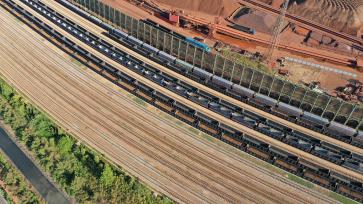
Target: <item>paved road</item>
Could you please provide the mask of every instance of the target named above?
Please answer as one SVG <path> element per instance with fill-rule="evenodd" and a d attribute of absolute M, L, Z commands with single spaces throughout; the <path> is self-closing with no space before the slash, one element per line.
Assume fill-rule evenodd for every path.
<path fill-rule="evenodd" d="M 9 138 L 10 136 L 0 127 L 0 147 L 21 172 L 37 190 L 44 199 L 50 204 L 70 204 L 71 202 L 64 196 L 62 192 L 57 189 L 42 173 L 39 168 L 35 165 L 15 143 L 14 141 Z"/>

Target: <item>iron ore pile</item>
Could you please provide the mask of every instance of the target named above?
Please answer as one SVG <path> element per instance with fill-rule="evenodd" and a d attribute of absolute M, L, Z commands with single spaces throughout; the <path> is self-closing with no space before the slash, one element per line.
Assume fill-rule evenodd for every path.
<path fill-rule="evenodd" d="M 301 16 L 337 30 L 349 34 L 361 37 L 363 34 L 363 0 L 295 0 L 290 2 L 288 12 Z"/>

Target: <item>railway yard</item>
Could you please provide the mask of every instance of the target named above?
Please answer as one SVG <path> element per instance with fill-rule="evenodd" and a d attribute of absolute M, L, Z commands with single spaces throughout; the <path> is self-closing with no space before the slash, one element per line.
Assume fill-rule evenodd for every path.
<path fill-rule="evenodd" d="M 48 114 L 61 126 L 84 143 L 100 152 L 116 165 L 120 166 L 157 192 L 163 194 L 180 203 L 336 203 L 337 201 L 320 192 L 304 187 L 251 162 L 233 151 L 197 136 L 197 131 L 189 131 L 193 127 L 236 148 L 329 190 L 336 192 L 357 201 L 363 202 L 363 131 L 359 128 L 363 121 L 358 121 L 357 128 L 349 127 L 280 102 L 211 74 L 145 43 L 132 36 L 105 23 L 65 0 L 1 0 L 0 5 L 1 36 L 0 43 L 0 71 L 2 78 Z M 158 114 L 155 109 L 147 108 L 135 100 L 134 96 L 187 124 L 189 128 L 177 124 Z M 361 41 L 342 33 L 347 41 L 356 43 Z"/>

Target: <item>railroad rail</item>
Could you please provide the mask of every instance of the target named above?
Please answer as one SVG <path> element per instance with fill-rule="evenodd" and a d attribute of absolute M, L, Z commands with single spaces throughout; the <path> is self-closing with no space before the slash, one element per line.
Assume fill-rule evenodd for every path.
<path fill-rule="evenodd" d="M 42 76 L 44 77 L 39 78 L 39 76 L 34 75 L 34 74 L 31 68 L 25 64 L 23 64 L 24 66 L 22 69 L 20 65 L 19 67 L 18 65 L 17 69 L 13 69 L 18 72 L 19 70 L 19 75 L 17 76 L 27 76 L 29 75 L 31 79 L 25 78 L 26 81 L 31 84 L 32 83 L 37 83 L 42 80 L 39 79 L 48 80 L 48 76 L 52 78 L 52 80 L 56 81 L 60 79 L 60 77 L 53 79 L 55 77 L 53 77 L 55 73 L 53 72 L 49 72 L 47 68 L 43 70 L 47 72 Z M 86 101 L 85 103 L 88 104 L 92 101 L 94 97 L 97 98 L 109 98 L 109 94 L 106 94 L 106 91 L 102 92 L 102 91 L 95 94 L 90 95 Z M 89 86 L 91 81 L 87 81 L 78 76 L 80 75 L 75 74 L 71 76 L 74 77 L 81 81 L 83 86 Z M 65 84 L 59 83 L 53 83 L 54 86 L 49 86 L 49 88 L 56 87 L 64 87 Z M 102 111 L 98 109 L 91 109 L 95 111 L 97 111 L 100 115 L 104 115 L 103 110 Z M 68 90 L 66 89 L 70 87 L 67 87 L 62 90 L 56 89 L 55 88 L 55 93 L 61 93 L 60 91 Z M 78 95 L 71 97 L 76 99 L 77 100 L 72 102 L 76 102 L 79 97 Z M 87 97 L 90 93 L 88 92 L 82 93 L 82 95 L 86 95 Z M 57 103 L 56 99 L 54 97 L 50 100 L 55 102 L 53 103 Z M 116 144 L 118 142 L 116 141 L 110 141 L 112 147 L 112 144 Z M 64 95 L 63 98 L 68 100 L 68 96 Z M 91 136 L 89 135 L 84 135 L 85 138 L 89 138 Z M 104 135 L 104 133 L 100 131 L 99 135 Z M 23 72 L 22 70 L 26 70 L 24 69 L 28 70 L 27 72 Z M 238 170 L 240 171 L 244 171 L 243 168 Z M 118 155 L 115 151 L 113 155 Z M 121 110 L 124 111 L 130 111 L 127 109 L 125 110 Z M 104 107 L 108 107 L 106 103 Z M 168 136 L 172 137 L 176 136 L 170 135 Z M 140 138 L 148 138 L 144 136 Z M 190 199 L 186 198 L 186 202 Z M 6 46 L 1 47 L 5 49 Z M 47 99 L 43 99 L 44 102 Z M 106 118 L 109 115 L 105 115 Z M 96 139 L 97 141 L 97 138 L 93 138 L 91 139 Z M 36 53 L 41 55 L 41 53 Z M 22 33 L 20 29 L 20 33 Z M 88 114 L 90 113 L 86 113 L 84 114 Z M 206 155 L 207 157 L 210 155 Z M 216 155 L 212 156 L 215 157 Z M 104 101 L 101 102 L 104 103 Z M 190 155 L 187 156 L 190 157 Z M 139 170 L 142 171 L 142 169 Z M 35 67 L 37 66 L 32 66 Z"/>
<path fill-rule="evenodd" d="M 291 21 L 301 26 L 310 30 L 319 31 L 330 37 L 339 41 L 343 41 L 350 44 L 351 45 L 356 45 L 362 52 L 363 48 L 363 40 L 358 38 L 358 37 L 353 36 L 337 31 L 332 28 L 320 24 L 311 20 L 306 19 L 302 17 L 291 14 L 287 12 L 286 14 L 286 18 L 288 18 L 290 22 Z M 239 1 L 247 6 L 252 6 L 253 8 L 262 9 L 263 11 L 267 11 L 275 15 L 279 15 L 280 11 L 267 4 L 260 2 L 256 0 L 241 0 Z"/>
<path fill-rule="evenodd" d="M 359 116 L 361 107 L 357 106 L 345 106 L 345 102 L 341 102 L 337 99 L 335 99 L 326 95 L 323 98 L 323 95 L 316 94 L 312 91 L 307 92 L 303 90 L 299 90 L 299 87 L 291 87 L 291 83 L 290 85 L 284 83 L 279 85 L 275 83 L 281 80 L 277 78 L 276 82 L 274 77 L 262 74 L 245 67 L 243 69 L 242 76 L 238 76 L 238 79 L 233 78 L 233 82 L 237 84 L 231 86 L 228 82 L 224 83 L 224 86 L 219 84 L 220 88 L 216 88 L 208 83 L 207 82 L 211 80 L 216 79 L 216 81 L 221 74 L 226 74 L 223 78 L 228 80 L 232 80 L 230 74 L 235 75 L 239 75 L 240 68 L 237 64 L 235 71 L 235 63 L 233 66 L 229 64 L 229 65 L 225 67 L 226 64 L 216 66 L 217 61 L 218 62 L 217 58 L 214 58 L 214 65 L 213 61 L 203 60 L 203 59 L 214 56 L 209 56 L 204 53 L 196 52 L 199 50 L 195 50 L 194 58 L 191 61 L 189 54 L 189 59 L 186 58 L 183 51 L 180 54 L 179 50 L 181 43 L 183 46 L 182 40 L 178 39 L 178 35 L 170 30 L 163 27 L 160 30 L 164 37 L 161 37 L 164 41 L 160 41 L 159 35 L 155 32 L 145 33 L 144 30 L 146 28 L 151 29 L 158 32 L 160 27 L 155 27 L 151 26 L 143 21 L 138 21 L 135 19 L 130 18 L 126 18 L 127 16 L 121 14 L 116 12 L 116 19 L 124 19 L 119 22 L 112 21 L 113 23 L 117 23 L 119 27 L 122 27 L 122 29 L 126 29 L 134 37 L 139 37 L 146 43 L 148 43 L 153 46 L 160 47 L 159 43 L 164 42 L 161 48 L 162 49 L 169 53 L 172 53 L 170 57 L 170 63 L 182 63 L 187 64 L 188 71 L 195 68 L 202 67 L 207 71 L 214 75 L 206 73 L 203 77 L 204 84 L 211 88 L 219 91 L 226 94 L 230 94 L 231 89 L 235 86 L 241 85 L 247 89 L 251 89 L 256 92 L 251 97 L 247 98 L 248 100 L 252 99 L 257 100 L 258 93 L 271 97 L 270 102 L 276 99 L 274 103 L 272 108 L 279 108 L 280 104 L 282 106 L 286 103 L 292 105 L 291 110 L 297 110 L 293 107 L 298 107 L 300 110 L 300 114 L 295 111 L 297 115 L 292 116 L 299 118 L 304 117 L 305 112 L 308 118 L 311 111 L 319 117 L 320 115 L 320 122 L 325 126 L 330 128 L 330 126 L 342 126 L 343 122 L 344 126 L 348 125 L 355 128 L 359 130 L 363 131 L 363 119 Z M 179 46 L 178 51 L 171 51 L 168 46 L 165 47 L 165 40 L 169 40 L 175 41 L 179 42 Z M 282 92 L 278 91 L 279 90 L 272 91 L 273 88 L 270 89 L 268 88 L 271 84 L 278 87 L 281 85 Z M 287 98 L 283 96 L 288 92 L 283 89 L 288 89 L 292 94 Z M 98 23 L 101 21 L 97 19 L 98 20 L 91 21 L 102 27 L 102 26 L 106 24 Z M 83 11 L 82 10 L 81 16 L 87 17 L 91 15 Z M 290 98 L 293 94 L 297 97 L 301 91 L 306 93 L 304 93 L 297 98 Z M 248 80 L 248 76 L 252 78 L 258 79 L 262 81 L 257 82 L 253 80 Z M 86 6 L 83 1 L 83 5 L 75 4 L 84 9 L 86 8 L 82 6 L 93 9 Z M 102 4 L 96 0 L 93 1 L 87 0 L 85 1 L 91 3 L 91 2 Z M 107 7 L 110 12 L 116 11 L 113 8 Z M 107 14 L 96 12 L 97 16 L 99 15 L 103 16 Z M 239 96 L 232 94 L 231 96 L 239 100 Z M 319 105 L 315 102 L 324 103 L 326 104 L 323 106 Z M 337 124 L 333 122 L 335 119 L 342 124 Z M 214 69 L 219 66 L 219 67 L 223 67 L 223 70 Z M 178 48 L 175 48 L 175 43 L 172 43 L 173 50 Z M 108 16 L 106 21 L 112 20 L 110 16 Z M 125 19 L 130 19 L 131 22 L 127 23 Z M 182 59 L 176 59 L 172 56 L 177 56 Z M 184 59 L 192 64 L 190 64 L 183 62 Z M 207 63 L 213 63 L 211 64 L 206 64 L 204 67 L 202 62 Z M 136 23 L 137 26 L 132 26 L 132 22 Z M 231 73 L 226 72 L 224 68 L 228 69 Z M 169 37 L 165 38 L 165 34 L 170 35 Z M 333 121 L 331 122 L 327 121 L 327 119 Z M 81 10 L 77 8 L 79 13 Z M 108 26 L 104 29 L 108 30 Z M 333 128 L 338 130 L 341 128 Z M 320 101 L 325 99 L 325 102 Z M 353 135 L 349 134 L 350 136 L 354 136 L 354 132 Z M 352 108 L 349 111 L 348 108 Z M 130 26 L 133 28 L 132 30 Z M 271 107 L 271 105 L 267 105 Z M 155 35 L 152 37 L 150 36 Z M 193 64 L 194 66 L 190 65 Z"/>
<path fill-rule="evenodd" d="M 100 45 L 95 42 L 97 41 L 92 41 L 93 47 L 97 47 L 95 48 L 97 49 L 105 54 L 107 54 L 108 53 L 110 55 L 111 54 L 111 56 L 115 54 L 116 53 L 112 53 L 112 54 L 108 52 L 107 50 L 108 50 L 107 45 L 104 44 Z M 133 62 L 128 65 L 131 65 L 136 62 Z M 68 30 L 72 30 L 72 29 L 68 27 Z M 68 26 L 64 25 L 62 25 L 66 27 Z M 151 70 L 146 70 L 149 71 Z M 72 32 L 74 32 L 73 30 Z M 106 53 L 105 52 L 106 49 Z M 154 76 L 153 74 L 152 76 Z M 110 49 L 111 51 L 111 48 Z"/>
<path fill-rule="evenodd" d="M 153 151 L 149 149 L 151 147 L 155 147 L 155 144 L 150 144 L 149 143 L 148 148 L 146 148 L 139 147 L 139 150 L 142 150 L 146 152 L 150 152 L 147 154 L 153 156 L 155 152 L 155 150 L 153 150 Z M 56 86 L 61 87 L 65 85 L 61 83 L 56 83 L 52 82 L 55 83 L 51 86 L 48 86 L 48 88 L 54 89 L 54 90 L 57 94 L 61 90 L 57 89 L 52 88 Z M 39 80 L 39 76 L 37 77 L 33 77 L 33 73 L 31 71 L 27 73 L 31 79 L 31 80 L 35 81 Z M 46 72 L 48 73 L 44 75 L 45 77 L 46 78 L 41 78 L 46 81 L 49 78 L 46 76 L 55 76 L 55 73 Z M 94 95 L 91 96 L 95 96 L 91 98 L 93 99 L 98 97 L 100 93 L 102 96 L 106 96 L 108 95 L 104 93 L 106 92 L 99 92 L 98 94 Z M 71 100 L 68 98 L 76 98 L 76 100 L 79 98 L 78 95 L 76 95 L 72 97 L 64 96 L 64 100 Z M 127 139 L 129 145 L 138 143 L 134 140 L 129 138 L 130 139 Z M 87 104 L 91 101 L 89 100 L 82 101 Z M 180 180 L 180 185 L 182 184 L 186 185 L 185 182 L 181 181 Z M 144 139 L 148 137 L 142 137 L 141 134 L 139 139 Z M 119 133 L 117 132 L 115 132 L 112 134 L 119 135 Z M 185 201 L 189 201 L 189 199 L 185 197 Z M 133 135 L 130 131 L 129 135 Z M 54 80 L 55 81 L 59 80 L 59 78 Z M 132 131 L 131 126 L 129 130 Z M 168 136 L 172 137 L 174 136 L 170 135 Z M 211 200 L 207 199 L 207 200 L 212 201 L 214 200 Z M 89 94 L 88 92 L 84 94 Z M 70 101 L 73 102 L 77 102 L 75 101 Z M 179 172 L 180 170 L 176 171 Z M 143 127 L 145 128 L 146 127 L 142 126 Z M 112 141 L 111 141 L 109 142 L 114 142 Z"/>
<path fill-rule="evenodd" d="M 169 80 L 169 84 L 175 85 L 184 90 L 178 90 L 180 91 L 189 92 L 185 94 L 198 95 L 198 90 L 210 93 L 206 96 L 202 94 L 201 98 L 208 102 L 212 102 L 224 100 L 228 103 L 238 104 L 238 106 L 232 104 L 232 111 L 242 107 L 242 112 L 245 108 L 247 111 L 257 112 L 262 115 L 264 115 L 264 119 L 278 121 L 279 124 L 285 126 L 281 129 L 291 128 L 298 133 L 301 132 L 331 143 L 336 143 L 331 140 L 327 140 L 327 138 L 311 131 L 307 131 L 303 128 L 301 129 L 297 126 L 276 117 L 268 117 L 273 115 L 271 115 L 259 112 L 257 109 L 251 109 L 239 101 L 231 100 L 223 95 L 204 88 L 189 80 L 183 79 L 178 75 L 176 78 L 170 78 L 170 75 L 175 75 L 175 71 L 194 80 L 197 79 L 198 82 L 203 82 L 200 75 L 205 72 L 196 68 L 186 68 L 184 64 L 180 61 L 177 61 L 174 65 L 170 64 L 175 58 L 165 64 L 164 61 L 168 56 L 166 53 L 160 52 L 145 43 L 143 44 L 138 40 L 131 36 L 127 37 L 127 34 L 117 31 L 117 33 L 109 33 L 109 37 L 110 37 L 132 50 L 146 57 L 141 59 L 146 62 L 151 59 L 163 65 L 161 66 L 155 63 L 147 63 L 153 67 L 153 69 L 147 71 L 147 75 L 152 79 L 151 75 L 156 75 L 156 76 L 160 82 L 165 77 Z M 310 116 L 303 121 L 297 123 L 300 125 L 306 126 L 316 131 L 327 134 L 329 136 L 345 142 L 350 143 L 356 146 L 360 146 L 362 140 L 360 134 L 354 137 L 355 130 L 350 130 L 349 128 L 342 133 L 337 133 L 338 129 L 340 126 L 332 122 L 329 126 L 328 130 L 316 128 L 311 125 L 307 125 L 307 120 Z M 271 113 L 293 122 L 290 117 L 299 117 L 301 113 L 289 115 L 291 112 L 286 113 L 281 109 L 277 107 L 277 112 L 273 110 L 269 110 Z M 233 90 L 235 94 L 218 89 L 220 91 L 239 100 L 242 100 L 234 94 L 243 95 L 250 93 L 241 87 L 236 86 Z M 89 18 L 90 21 L 111 32 L 114 29 L 98 20 L 94 18 Z M 205 85 L 215 88 L 215 85 L 226 83 L 222 80 L 212 79 Z M 106 43 L 101 46 L 104 47 L 108 47 L 107 50 L 112 50 L 114 41 L 107 41 L 107 39 L 102 40 Z M 242 99 L 243 102 L 248 103 L 261 109 L 264 109 L 263 105 L 254 103 L 253 100 L 247 100 Z M 344 144 L 337 144 L 340 146 L 350 149 L 350 151 L 363 154 L 362 150 L 355 148 L 352 149 Z M 224 106 L 220 104 L 218 106 L 222 109 L 228 110 L 231 106 L 229 105 Z M 325 126 L 327 124 L 324 120 L 323 123 L 319 122 L 319 126 L 321 125 Z M 87 18 L 89 14 L 81 13 L 82 16 Z M 137 54 L 130 54 L 138 58 L 141 56 Z M 128 40 L 120 40 L 117 38 L 128 38 Z M 94 41 L 100 41 L 97 37 Z M 166 69 L 162 66 L 168 67 L 170 70 Z M 129 53 L 129 50 L 122 49 Z M 265 102 L 260 100 L 258 103 Z M 185 84 L 194 84 L 194 86 Z M 232 117 L 231 113 L 228 117 Z M 160 74 L 155 72 L 155 71 L 160 72 Z M 283 106 L 283 103 L 278 106 Z M 116 47 L 121 49 L 123 47 Z M 164 72 L 167 76 L 163 75 Z M 99 31 L 101 34 L 103 31 Z"/>
<path fill-rule="evenodd" d="M 56 12 L 49 10 L 48 13 L 53 12 L 53 16 L 51 16 L 41 10 L 39 11 L 46 17 L 48 16 L 53 21 L 67 30 L 74 36 L 86 43 L 91 45 L 95 49 L 109 57 L 111 59 L 121 64 L 126 64 L 132 67 L 133 71 L 151 80 L 175 93 L 211 110 L 225 117 L 229 118 L 241 124 L 277 139 L 288 143 L 291 141 L 285 141 L 285 132 L 286 127 L 278 125 L 272 121 L 268 121 L 262 122 L 259 116 L 247 110 L 239 111 L 237 107 L 227 102 L 224 102 L 217 98 L 204 92 L 199 92 L 198 89 L 192 86 L 181 82 L 172 76 L 161 73 L 157 73 L 154 68 L 143 65 L 143 62 L 135 58 L 131 58 L 130 61 L 126 60 L 127 53 L 117 50 L 113 45 L 109 44 L 101 39 L 96 37 L 91 33 L 87 34 L 85 29 L 80 26 L 72 25 L 68 19 L 61 16 L 56 16 Z M 350 159 L 352 155 L 351 153 L 343 154 L 349 151 L 327 143 L 320 144 L 317 142 L 313 143 L 314 140 L 310 137 L 299 132 L 297 132 L 286 136 L 294 141 L 294 135 L 297 142 L 299 141 L 299 138 L 303 139 L 303 146 L 295 145 L 295 146 L 308 152 L 312 151 L 316 155 L 338 164 L 342 164 L 345 160 Z M 39 4 L 31 4 L 34 8 L 39 10 L 38 7 L 43 5 Z M 112 72 L 117 72 L 111 68 L 107 68 Z M 155 60 L 160 60 L 164 57 L 160 58 L 152 58 Z M 307 143 L 311 145 L 311 147 L 306 147 Z M 331 155 L 327 158 L 325 154 Z M 142 84 L 141 88 L 146 89 Z M 134 45 L 129 45 L 129 47 L 134 47 Z M 57 20 L 61 18 L 64 20 Z"/>
<path fill-rule="evenodd" d="M 325 55 L 321 53 L 316 49 L 303 49 L 299 47 L 291 45 L 287 45 L 283 43 L 278 43 L 276 47 L 289 51 L 304 55 L 313 57 L 321 60 L 325 60 L 330 62 L 345 65 L 349 64 L 356 59 L 355 58 L 346 56 L 335 56 Z M 269 41 L 263 38 L 240 31 L 237 30 L 224 25 L 216 24 L 215 28 L 217 32 L 243 40 L 247 39 L 259 43 L 263 45 L 269 45 L 270 43 Z M 202 25 L 207 26 L 211 23 L 201 18 L 185 15 L 181 15 L 180 18 L 189 22 L 192 22 L 198 25 Z M 156 12 L 164 12 L 158 8 L 157 8 L 152 5 L 144 5 L 148 8 Z M 138 0 L 133 0 L 139 3 L 141 2 Z M 253 5 L 250 3 L 251 7 Z"/>
<path fill-rule="evenodd" d="M 325 60 L 330 62 L 344 65 L 348 65 L 353 61 L 356 59 L 354 57 L 342 56 L 335 56 L 333 57 L 329 55 L 325 55 L 323 54 L 317 49 L 311 48 L 303 49 L 300 47 L 295 46 L 291 45 L 286 45 L 286 43 L 281 43 L 281 42 L 277 44 L 277 47 L 282 49 L 304 55 L 313 57 L 321 60 Z M 246 39 L 259 43 L 263 45 L 269 45 L 270 43 L 269 41 L 263 38 L 240 31 L 234 29 L 224 25 L 220 25 L 218 23 L 215 27 L 217 32 L 243 40 Z M 203 19 L 195 17 L 184 15 L 180 17 L 182 18 L 181 19 L 187 20 L 186 21 L 195 23 L 199 25 L 207 25 L 210 23 L 209 22 Z"/>
<path fill-rule="evenodd" d="M 141 90 L 141 94 L 143 91 L 144 93 L 140 95 L 144 97 L 144 99 L 149 99 L 150 101 L 150 97 L 146 97 L 151 93 L 148 93 L 147 89 L 145 89 L 145 86 L 141 86 L 140 88 L 140 84 L 137 83 L 136 86 L 137 86 L 139 91 Z M 112 67 L 110 70 L 110 67 L 107 68 L 106 66 L 106 68 L 110 71 L 111 70 L 111 73 L 115 73 L 115 71 L 112 71 Z M 73 29 L 69 29 L 67 26 L 68 30 L 72 30 Z M 75 45 L 71 43 L 72 47 L 73 46 Z M 43 9 L 39 9 L 37 10 L 41 10 Z M 49 12 L 48 14 L 50 14 Z"/>

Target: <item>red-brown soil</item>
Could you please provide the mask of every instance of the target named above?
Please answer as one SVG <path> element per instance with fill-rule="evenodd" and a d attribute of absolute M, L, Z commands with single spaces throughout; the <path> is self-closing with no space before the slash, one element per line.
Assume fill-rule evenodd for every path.
<path fill-rule="evenodd" d="M 354 35 L 357 35 L 358 30 L 363 31 L 363 0 L 296 0 L 290 4 L 288 11 L 291 13 L 304 17 L 317 22 L 335 29 L 339 31 Z"/>
<path fill-rule="evenodd" d="M 154 2 L 158 4 L 162 4 L 166 6 L 168 6 L 174 9 L 179 9 L 193 11 L 201 12 L 210 15 L 225 17 L 229 16 L 235 10 L 240 7 L 240 5 L 237 0 L 154 0 Z"/>
<path fill-rule="evenodd" d="M 254 28 L 256 31 L 266 33 L 271 33 L 277 17 L 263 12 L 261 11 L 256 10 L 251 12 L 251 13 L 247 15 L 243 15 L 237 19 L 232 21 L 235 23 L 244 26 Z"/>

